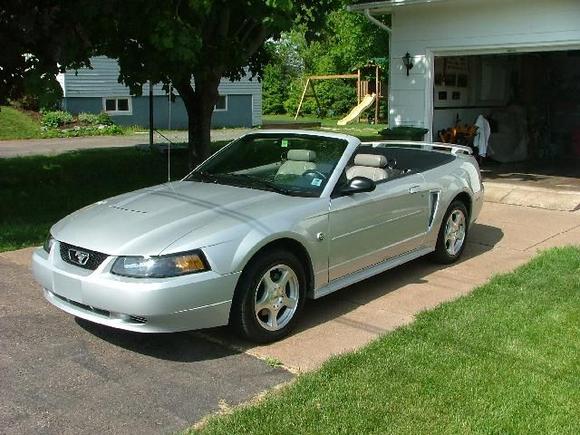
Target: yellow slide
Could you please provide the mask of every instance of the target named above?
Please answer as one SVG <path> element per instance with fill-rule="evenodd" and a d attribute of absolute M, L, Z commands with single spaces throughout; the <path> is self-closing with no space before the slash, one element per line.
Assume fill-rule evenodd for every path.
<path fill-rule="evenodd" d="M 343 126 L 351 122 L 356 119 L 366 110 L 374 104 L 376 98 L 376 94 L 367 94 L 359 104 L 351 110 L 349 114 L 345 117 L 337 122 L 337 125 Z"/>

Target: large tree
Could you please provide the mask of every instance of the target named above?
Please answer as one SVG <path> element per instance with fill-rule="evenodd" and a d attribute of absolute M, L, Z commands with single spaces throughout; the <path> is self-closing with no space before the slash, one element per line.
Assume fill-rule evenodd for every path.
<path fill-rule="evenodd" d="M 100 3 L 105 9 L 107 20 L 96 25 L 102 35 L 95 47 L 96 51 L 119 60 L 121 81 L 128 85 L 134 92 L 138 92 L 146 82 L 172 84 L 182 98 L 189 117 L 189 144 L 191 165 L 210 155 L 210 131 L 213 108 L 218 98 L 218 86 L 222 76 L 236 81 L 248 72 L 253 75 L 260 75 L 267 58 L 267 51 L 263 49 L 266 41 L 279 36 L 281 31 L 288 29 L 296 22 L 304 22 L 308 39 L 315 36 L 327 12 L 341 3 L 336 0 L 175 0 L 119 1 L 109 0 Z"/>
<path fill-rule="evenodd" d="M 43 88 L 49 87 L 55 83 L 55 74 L 64 66 L 77 67 L 87 64 L 93 47 L 83 26 L 83 22 L 92 22 L 92 14 L 97 14 L 96 10 L 90 7 L 90 2 L 79 0 L 39 0 L 35 1 L 19 0 L 3 1 L 0 7 L 0 103 L 4 102 L 9 98 L 20 98 L 25 91 L 41 93 Z"/>
<path fill-rule="evenodd" d="M 260 74 L 267 58 L 264 43 L 299 22 L 305 24 L 305 34 L 309 39 L 316 35 L 326 13 L 341 4 L 339 0 L 104 0 L 97 2 L 86 0 L 37 0 L 32 2 L 21 0 L 12 0 L 0 6 L 0 42 L 10 49 L 9 60 L 0 64 L 2 79 L 6 85 L 13 86 L 24 75 L 31 61 L 35 62 L 40 73 L 82 65 L 87 62 L 88 56 L 102 54 L 118 59 L 120 67 L 120 80 L 138 94 L 146 82 L 172 84 L 183 100 L 189 117 L 189 156 L 192 164 L 210 155 L 210 130 L 213 108 L 218 98 L 218 86 L 221 78 L 240 79 L 247 71 L 255 76 Z M 19 43 L 12 43 L 9 35 L 18 36 Z M 19 29 L 26 30 L 19 36 Z"/>

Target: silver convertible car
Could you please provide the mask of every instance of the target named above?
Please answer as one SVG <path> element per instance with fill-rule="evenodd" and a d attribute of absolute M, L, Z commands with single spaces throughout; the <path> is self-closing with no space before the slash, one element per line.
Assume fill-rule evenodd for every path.
<path fill-rule="evenodd" d="M 461 256 L 469 229 L 479 214 L 483 199 L 483 189 L 478 166 L 468 148 L 439 144 L 408 142 L 361 143 L 357 138 L 346 135 L 308 131 L 259 131 L 243 136 L 221 149 L 180 181 L 147 188 L 94 203 L 62 219 L 53 226 L 43 247 L 33 253 L 33 272 L 49 302 L 68 313 L 101 324 L 132 331 L 155 333 L 182 331 L 229 324 L 242 336 L 260 343 L 276 340 L 292 331 L 307 298 L 318 298 L 428 253 L 440 263 L 452 263 Z"/>

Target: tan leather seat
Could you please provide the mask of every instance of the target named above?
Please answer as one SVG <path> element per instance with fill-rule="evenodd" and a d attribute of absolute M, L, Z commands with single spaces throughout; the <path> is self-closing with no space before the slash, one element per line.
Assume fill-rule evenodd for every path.
<path fill-rule="evenodd" d="M 354 159 L 354 165 L 346 170 L 346 175 L 349 181 L 356 176 L 368 178 L 376 182 L 384 180 L 388 178 L 388 172 L 384 169 L 387 165 L 387 159 L 384 155 L 364 154 L 357 154 Z"/>
<path fill-rule="evenodd" d="M 316 159 L 316 154 L 313 150 L 298 149 L 288 150 L 287 159 L 280 167 L 277 172 L 276 177 L 288 175 L 294 175 L 298 176 L 303 174 L 306 170 L 313 170 L 317 167 L 314 162 Z"/>

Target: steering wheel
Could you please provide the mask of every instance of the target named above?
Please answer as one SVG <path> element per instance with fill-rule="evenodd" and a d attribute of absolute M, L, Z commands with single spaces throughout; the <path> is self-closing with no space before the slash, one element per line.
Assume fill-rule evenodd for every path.
<path fill-rule="evenodd" d="M 327 180 L 328 178 L 326 175 L 319 171 L 314 169 L 309 169 L 302 173 L 302 176 L 315 176 L 320 178 L 324 180 Z"/>

